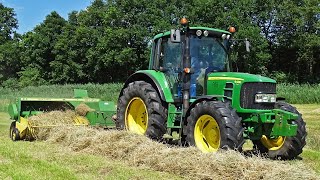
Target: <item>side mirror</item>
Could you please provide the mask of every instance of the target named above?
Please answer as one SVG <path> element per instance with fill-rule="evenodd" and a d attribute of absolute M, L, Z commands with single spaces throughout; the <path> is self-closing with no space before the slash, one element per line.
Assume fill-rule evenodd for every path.
<path fill-rule="evenodd" d="M 180 43 L 181 41 L 181 39 L 180 30 L 171 29 L 173 30 L 171 30 L 170 38 L 171 42 L 176 43 Z"/>
<path fill-rule="evenodd" d="M 245 45 L 247 53 L 248 52 L 250 52 L 250 46 L 251 46 L 249 41 L 246 37 L 245 41 Z"/>

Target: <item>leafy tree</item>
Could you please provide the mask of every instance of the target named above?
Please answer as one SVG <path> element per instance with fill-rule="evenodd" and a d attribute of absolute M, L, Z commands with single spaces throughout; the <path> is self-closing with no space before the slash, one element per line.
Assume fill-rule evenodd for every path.
<path fill-rule="evenodd" d="M 231 26 L 236 26 L 237 32 L 233 37 L 239 40 L 231 55 L 235 65 L 235 70 L 273 76 L 281 81 L 320 82 L 320 21 L 320 6 L 317 0 L 276 1 L 272 0 L 251 1 L 243 0 L 239 1 L 229 0 L 222 1 L 214 0 L 189 0 L 183 1 L 175 0 L 169 1 L 161 0 L 152 2 L 147 0 L 115 0 L 109 1 L 95 0 L 86 9 L 79 12 L 74 11 L 69 14 L 68 20 L 63 19 L 58 13 L 53 12 L 47 16 L 45 20 L 31 31 L 21 36 L 15 34 L 17 23 L 13 9 L 7 8 L 0 4 L 0 64 L 0 81 L 9 86 L 19 79 L 21 87 L 31 84 L 35 85 L 34 81 L 45 83 L 81 83 L 96 82 L 101 83 L 119 81 L 123 81 L 131 74 L 137 70 L 146 68 L 149 60 L 149 45 L 154 35 L 177 27 L 174 21 L 186 15 L 190 21 L 192 26 L 205 26 L 223 29 L 227 29 Z M 247 37 L 251 43 L 251 53 L 246 52 L 243 41 Z"/>
<path fill-rule="evenodd" d="M 315 0 L 306 0 L 302 1 L 284 1 L 277 6 L 276 10 L 277 14 L 277 18 L 274 26 L 278 28 L 275 33 L 276 39 L 274 44 L 275 48 L 273 53 L 274 59 L 272 69 L 281 70 L 291 74 L 291 81 L 308 82 L 314 82 L 319 79 L 319 69 L 320 65 L 319 63 L 320 35 L 319 37 L 320 19 L 319 15 L 320 9 L 319 2 Z"/>
<path fill-rule="evenodd" d="M 12 40 L 13 34 L 15 33 L 15 29 L 19 28 L 18 27 L 18 22 L 15 16 L 17 15 L 15 13 L 13 9 L 14 8 L 10 8 L 6 7 L 1 3 L 0 4 L 0 44 L 2 44 L 10 40 Z"/>
<path fill-rule="evenodd" d="M 0 65 L 1 63 L 0 70 L 0 83 L 2 83 L 8 79 L 11 79 L 11 81 L 17 77 L 16 73 L 19 69 L 20 52 L 21 48 L 19 46 L 18 41 L 20 40 L 20 36 L 19 35 L 15 33 L 15 31 L 18 27 L 18 23 L 13 9 L 11 8 L 5 7 L 1 2 L 0 5 Z"/>
<path fill-rule="evenodd" d="M 38 70 L 43 79 L 48 80 L 46 81 L 51 81 L 52 77 L 52 69 L 51 64 L 55 59 L 56 55 L 53 51 L 59 36 L 63 31 L 63 29 L 67 22 L 56 12 L 52 12 L 51 14 L 47 16 L 44 22 L 34 28 L 33 31 L 27 33 L 23 36 L 23 40 L 22 42 L 25 49 L 24 51 L 24 55 L 23 59 L 22 66 L 26 68 L 24 71 L 29 70 L 26 67 L 34 68 L 38 68 Z"/>

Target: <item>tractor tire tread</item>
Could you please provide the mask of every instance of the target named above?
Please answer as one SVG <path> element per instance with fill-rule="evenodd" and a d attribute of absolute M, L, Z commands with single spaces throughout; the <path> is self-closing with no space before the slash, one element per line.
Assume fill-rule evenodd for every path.
<path fill-rule="evenodd" d="M 294 121 L 298 126 L 298 128 L 296 136 L 290 137 L 286 137 L 286 139 L 283 145 L 284 146 L 277 150 L 268 150 L 260 141 L 260 140 L 253 141 L 253 143 L 256 149 L 257 149 L 262 153 L 267 153 L 270 158 L 273 159 L 291 160 L 297 158 L 298 155 L 302 153 L 303 149 L 303 148 L 306 144 L 306 138 L 307 134 L 305 124 L 306 126 L 306 124 L 303 119 L 301 113 L 299 113 L 295 107 L 287 103 L 283 102 L 277 102 L 275 106 L 277 108 L 290 112 L 298 114 L 298 119 Z"/>
<path fill-rule="evenodd" d="M 186 142 L 191 146 L 195 146 L 194 135 L 194 129 L 197 119 L 202 115 L 207 113 L 213 116 L 218 123 L 219 124 L 221 140 L 220 149 L 229 149 L 241 151 L 242 150 L 242 146 L 245 142 L 243 136 L 244 129 L 241 123 L 241 119 L 231 107 L 227 104 L 223 102 L 219 101 L 203 101 L 196 104 L 194 108 L 190 111 L 190 115 L 187 117 L 186 136 Z"/>
<path fill-rule="evenodd" d="M 163 135 L 166 131 L 167 109 L 164 104 L 160 98 L 159 94 L 152 86 L 152 85 L 144 81 L 135 81 L 130 83 L 124 88 L 123 93 L 121 97 L 119 97 L 117 111 L 117 116 L 116 127 L 121 130 L 125 129 L 125 115 L 126 109 L 128 104 L 132 98 L 137 96 L 143 100 L 146 106 L 148 113 L 148 122 L 147 129 L 145 135 L 152 139 L 157 140 L 162 140 Z"/>

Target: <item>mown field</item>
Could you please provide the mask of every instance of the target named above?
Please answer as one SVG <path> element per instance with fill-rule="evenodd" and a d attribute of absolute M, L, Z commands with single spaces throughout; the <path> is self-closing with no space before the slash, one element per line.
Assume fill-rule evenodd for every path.
<path fill-rule="evenodd" d="M 5 113 L 0 113 L 0 179 L 79 179 L 149 179 L 150 176 L 156 178 L 171 178 L 175 179 L 179 177 L 172 174 L 154 171 L 142 168 L 132 167 L 120 161 L 116 161 L 98 156 L 78 153 L 63 147 L 61 145 L 38 141 L 36 142 L 28 142 L 24 141 L 16 142 L 12 142 L 9 138 L 8 130 L 9 126 L 9 116 Z"/>
<path fill-rule="evenodd" d="M 42 141 L 28 142 L 24 141 L 16 142 L 12 142 L 8 136 L 8 132 L 10 121 L 8 116 L 5 112 L 0 112 L 0 179 L 182 179 L 189 178 L 200 179 L 196 177 L 210 177 L 210 172 L 206 174 L 202 172 L 200 167 L 195 167 L 194 162 L 202 162 L 200 154 L 197 158 L 185 160 L 175 166 L 175 162 L 180 160 L 175 156 L 188 157 L 194 157 L 199 153 L 194 150 L 184 150 L 184 148 L 176 148 L 172 149 L 173 153 L 170 154 L 171 149 L 161 149 L 164 145 L 157 145 L 144 139 L 135 140 L 126 136 L 119 140 L 124 144 L 114 143 L 112 139 L 105 137 L 109 142 L 108 146 L 100 139 L 92 140 L 92 133 L 97 133 L 90 130 L 89 135 L 84 132 L 63 132 L 80 141 L 68 139 L 64 142 L 57 138 L 50 141 Z M 273 175 L 282 179 L 297 179 L 302 178 L 298 175 L 311 172 L 310 178 L 313 179 L 320 179 L 320 123 L 318 120 L 320 113 L 320 104 L 297 104 L 295 105 L 302 114 L 307 124 L 307 128 L 308 134 L 306 147 L 301 155 L 301 159 L 286 162 L 265 160 L 261 158 L 240 157 L 233 154 L 228 158 L 221 154 L 221 158 L 213 156 L 206 156 L 205 159 L 214 158 L 213 162 L 218 162 L 218 166 L 208 165 L 202 169 L 210 168 L 215 168 L 218 173 L 216 177 L 229 177 L 226 179 L 255 179 L 260 176 L 263 179 L 269 179 Z M 88 89 L 90 97 L 98 97 L 105 100 L 116 100 L 121 84 L 93 85 L 84 85 L 46 86 L 25 88 L 19 91 L 10 91 L 6 89 L 0 89 L 2 99 L 0 103 L 3 111 L 8 103 L 17 96 L 40 97 L 72 97 L 72 89 L 77 88 Z M 314 86 L 296 87 L 292 85 L 283 85 L 278 88 L 279 94 L 283 93 L 287 99 L 291 99 L 292 102 L 299 101 L 306 101 L 301 99 L 309 94 L 315 97 L 319 88 Z M 112 133 L 103 135 L 117 138 L 121 135 Z M 307 101 L 318 101 L 318 98 L 309 98 Z M 239 173 L 248 174 L 245 176 L 235 176 Z M 144 148 L 150 152 L 142 152 Z M 163 152 L 158 154 L 157 148 Z M 99 131 L 96 135 L 102 136 Z M 287 165 L 290 169 L 285 171 Z M 182 172 L 188 170 L 186 175 Z M 270 173 L 263 175 L 265 171 Z M 313 171 L 317 174 L 312 176 Z M 259 175 L 259 168 L 262 169 Z M 191 153 L 189 155 L 183 152 Z M 100 141 L 101 147 L 98 146 Z"/>
<path fill-rule="evenodd" d="M 68 129 L 60 129 L 47 141 L 37 141 L 31 142 L 25 141 L 13 142 L 8 138 L 9 118 L 6 113 L 0 113 L 0 179 L 193 179 L 217 177 L 213 179 L 270 179 L 274 176 L 278 179 L 320 179 L 320 145 L 319 141 L 320 125 L 318 121 L 318 117 L 320 113 L 320 105 L 310 104 L 312 105 L 296 105 L 303 115 L 307 124 L 308 134 L 307 145 L 301 155 L 301 159 L 290 161 L 278 161 L 270 160 L 258 157 L 246 157 L 237 153 L 230 153 L 222 152 L 221 154 L 213 155 L 204 154 L 195 149 L 180 148 L 178 147 L 169 148 L 162 144 L 151 141 L 143 137 L 127 134 L 123 132 L 105 131 L 98 131 L 91 129 L 82 130 Z"/>

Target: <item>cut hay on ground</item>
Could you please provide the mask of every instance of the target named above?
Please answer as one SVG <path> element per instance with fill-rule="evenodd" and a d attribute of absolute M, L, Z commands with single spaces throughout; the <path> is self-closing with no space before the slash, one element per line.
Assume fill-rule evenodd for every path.
<path fill-rule="evenodd" d="M 266 159 L 259 157 L 246 157 L 234 151 L 230 151 L 215 153 L 201 153 L 198 149 L 194 148 L 168 147 L 168 145 L 155 142 L 143 136 L 136 135 L 128 132 L 112 130 L 108 131 L 100 130 L 88 127 L 83 127 L 63 126 L 65 127 L 53 128 L 45 138 L 47 142 L 60 144 L 64 148 L 69 148 L 80 153 L 88 153 L 122 161 L 131 165 L 159 171 L 167 172 L 181 176 L 187 179 L 291 179 L 318 179 L 314 172 L 304 165 L 302 161 L 275 161 Z"/>

